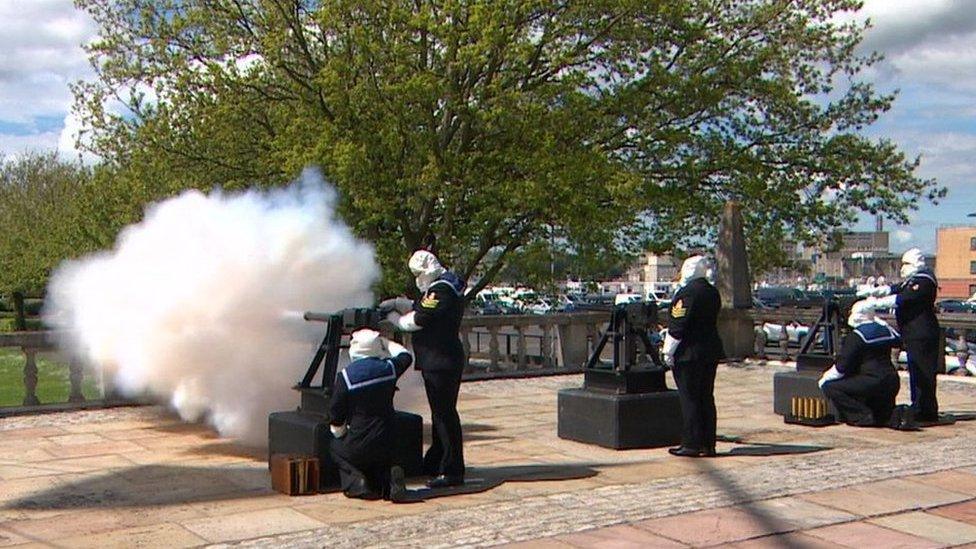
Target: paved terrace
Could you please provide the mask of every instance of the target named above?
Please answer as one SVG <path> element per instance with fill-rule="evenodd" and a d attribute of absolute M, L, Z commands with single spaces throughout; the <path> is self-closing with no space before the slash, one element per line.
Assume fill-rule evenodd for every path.
<path fill-rule="evenodd" d="M 717 460 L 671 458 L 664 449 L 617 452 L 558 439 L 555 435 L 556 389 L 580 385 L 580 376 L 464 383 L 460 404 L 472 493 L 433 498 L 406 505 L 348 500 L 338 493 L 290 498 L 270 491 L 264 455 L 219 438 L 205 426 L 184 424 L 153 406 L 0 419 L 0 546 L 127 547 L 219 545 L 367 547 L 393 545 L 435 547 L 519 543 L 534 547 L 678 547 L 737 543 L 743 547 L 809 546 L 814 547 L 938 547 L 976 542 L 976 421 L 911 433 L 837 426 L 820 429 L 789 426 L 771 412 L 771 374 L 782 366 L 748 363 L 720 367 L 717 388 L 720 434 L 739 437 L 738 443 L 720 442 Z M 976 385 L 944 377 L 939 390 L 944 411 L 976 411 Z"/>

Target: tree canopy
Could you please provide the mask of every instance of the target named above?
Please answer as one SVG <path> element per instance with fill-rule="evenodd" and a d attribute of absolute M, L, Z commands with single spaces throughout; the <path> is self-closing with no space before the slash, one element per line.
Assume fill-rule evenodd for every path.
<path fill-rule="evenodd" d="M 61 160 L 53 153 L 27 153 L 0 164 L 0 294 L 41 294 L 45 288 L 49 274 L 66 258 L 74 257 L 95 248 L 100 243 L 88 237 L 89 224 L 81 220 L 92 211 L 84 206 L 87 199 L 93 198 L 91 191 L 92 171 L 82 165 Z"/>
<path fill-rule="evenodd" d="M 900 221 L 920 202 L 945 195 L 936 182 L 916 177 L 917 159 L 908 159 L 891 141 L 865 138 L 861 131 L 891 106 L 894 96 L 878 92 L 861 74 L 880 58 L 857 50 L 866 26 L 849 16 L 861 5 L 857 0 L 596 0 L 587 2 L 511 0 L 75 0 L 98 23 L 100 40 L 89 46 L 97 78 L 75 86 L 78 107 L 91 131 L 82 142 L 109 162 L 113 173 L 141 189 L 143 198 L 165 196 L 180 189 L 283 184 L 309 164 L 319 164 L 340 192 L 344 217 L 360 235 L 375 242 L 389 291 L 409 285 L 404 262 L 410 250 L 432 242 L 441 258 L 463 276 L 491 280 L 517 252 L 554 243 L 572 253 L 579 250 L 633 251 L 648 241 L 662 251 L 713 241 L 719 212 L 726 200 L 742 201 L 753 262 L 773 258 L 784 237 L 811 244 L 865 210 Z"/>

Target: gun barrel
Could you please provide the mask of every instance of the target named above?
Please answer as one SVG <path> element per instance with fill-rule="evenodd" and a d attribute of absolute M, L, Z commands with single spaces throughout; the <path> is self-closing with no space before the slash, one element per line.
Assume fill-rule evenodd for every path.
<path fill-rule="evenodd" d="M 320 312 L 306 311 L 303 316 L 304 320 L 308 321 L 327 322 L 336 314 L 334 313 L 324 313 Z"/>

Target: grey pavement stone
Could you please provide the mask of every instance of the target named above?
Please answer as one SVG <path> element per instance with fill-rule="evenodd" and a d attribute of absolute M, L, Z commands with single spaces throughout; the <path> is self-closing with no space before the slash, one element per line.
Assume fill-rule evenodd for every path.
<path fill-rule="evenodd" d="M 594 528 L 841 487 L 892 478 L 976 465 L 976 434 L 967 433 L 953 438 L 868 449 L 846 449 L 804 455 L 735 468 L 715 468 L 703 473 L 642 483 L 617 485 L 487 504 L 424 515 L 375 520 L 297 533 L 245 541 L 237 545 L 249 547 L 363 547 L 377 545 L 404 547 L 435 547 L 486 546 L 553 536 Z"/>

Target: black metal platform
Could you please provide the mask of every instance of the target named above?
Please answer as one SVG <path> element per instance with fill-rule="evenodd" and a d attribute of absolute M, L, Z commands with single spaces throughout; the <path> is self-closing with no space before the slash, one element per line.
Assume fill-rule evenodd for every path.
<path fill-rule="evenodd" d="M 609 369 L 587 368 L 584 373 L 584 389 L 617 394 L 634 394 L 667 390 L 665 379 L 665 370 L 658 368 L 637 369 L 622 371 Z"/>
<path fill-rule="evenodd" d="M 558 394 L 558 413 L 557 434 L 561 438 L 617 449 L 651 448 L 679 444 L 681 440 L 682 416 L 677 391 L 668 390 L 634 394 L 620 394 L 575 388 L 561 390 Z"/>

